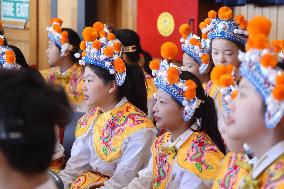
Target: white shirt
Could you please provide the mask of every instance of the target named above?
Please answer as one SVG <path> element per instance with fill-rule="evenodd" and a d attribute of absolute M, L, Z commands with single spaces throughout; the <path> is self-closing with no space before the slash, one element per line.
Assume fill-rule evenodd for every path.
<path fill-rule="evenodd" d="M 171 173 L 167 184 L 166 189 L 189 189 L 187 188 L 194 189 L 207 189 L 211 188 L 212 184 L 213 183 L 204 183 L 201 178 L 185 169 L 179 166 L 175 157 L 175 160 L 173 164 Z M 153 159 L 151 158 L 147 167 L 139 172 L 138 174 L 139 176 L 132 180 L 132 182 L 126 187 L 122 189 L 152 189 L 153 183 Z M 173 142 L 169 142 L 163 145 L 167 147 L 175 146 L 176 149 L 179 149 L 182 145 L 190 136 L 193 133 L 191 129 L 188 129 Z"/>
<path fill-rule="evenodd" d="M 105 182 L 103 187 L 100 188 L 105 189 L 109 189 L 122 188 L 130 183 L 132 179 L 136 177 L 139 170 L 145 167 L 145 165 L 149 160 L 151 152 L 151 146 L 154 139 L 156 135 L 156 129 L 150 128 L 141 129 L 125 139 L 123 142 L 121 150 L 122 150 L 122 156 L 118 159 L 111 162 L 106 162 L 101 159 L 97 154 L 94 148 L 94 135 L 92 127 L 91 127 L 86 135 L 82 137 L 76 138 L 71 151 L 71 156 L 67 163 L 66 167 L 59 174 L 64 183 L 65 187 L 68 187 L 79 176 L 84 172 L 92 170 L 93 171 L 98 172 L 104 175 L 111 177 L 109 180 Z"/>
<path fill-rule="evenodd" d="M 39 186 L 33 189 L 58 189 L 52 179 L 48 179 L 48 180 Z"/>

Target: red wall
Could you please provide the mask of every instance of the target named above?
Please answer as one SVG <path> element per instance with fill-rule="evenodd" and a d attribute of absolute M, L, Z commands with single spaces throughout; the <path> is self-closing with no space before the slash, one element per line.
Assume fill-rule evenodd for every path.
<path fill-rule="evenodd" d="M 178 60 L 181 60 L 180 35 L 178 31 L 180 24 L 187 23 L 190 18 L 194 18 L 194 28 L 196 33 L 198 26 L 198 0 L 138 0 L 137 30 L 138 33 L 141 39 L 142 48 L 150 53 L 153 57 L 160 58 L 160 47 L 164 42 L 169 41 L 175 42 L 179 48 L 179 55 Z M 175 25 L 174 28 L 174 32 L 170 36 L 166 37 L 162 36 L 158 31 L 157 26 L 157 20 L 159 16 L 162 12 L 169 12 L 174 18 Z"/>

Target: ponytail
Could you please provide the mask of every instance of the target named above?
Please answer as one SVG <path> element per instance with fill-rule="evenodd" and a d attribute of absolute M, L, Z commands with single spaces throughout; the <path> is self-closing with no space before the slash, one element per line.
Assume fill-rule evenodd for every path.
<path fill-rule="evenodd" d="M 201 130 L 205 132 L 225 155 L 226 151 L 223 140 L 220 133 L 218 129 L 218 124 L 217 113 L 215 108 L 215 104 L 213 100 L 210 96 L 205 96 L 204 103 L 200 104 L 200 106 L 196 111 L 196 119 L 201 119 Z"/>
<path fill-rule="evenodd" d="M 123 98 L 126 97 L 128 101 L 141 110 L 146 114 L 147 114 L 147 92 L 144 74 L 142 70 L 139 66 L 134 64 L 132 65 L 125 64 L 126 66 L 126 78 L 122 86 L 118 86 L 118 91 L 116 96 L 116 100 L 119 101 Z M 106 84 L 116 79 L 114 75 L 109 73 L 109 71 L 101 67 L 94 65 L 88 65 L 90 64 L 86 65 L 91 68 L 91 69 L 99 78 L 103 80 L 105 84 Z"/>
<path fill-rule="evenodd" d="M 190 79 L 194 81 L 197 84 L 196 93 L 197 98 L 203 101 L 200 105 L 195 111 L 191 119 L 194 120 L 199 120 L 201 121 L 200 126 L 201 126 L 199 130 L 196 132 L 200 131 L 204 131 L 218 147 L 222 153 L 226 154 L 226 151 L 223 140 L 220 133 L 218 129 L 218 125 L 217 114 L 215 107 L 215 104 L 212 98 L 205 94 L 203 87 L 199 79 L 193 74 L 189 72 L 185 71 L 183 71 L 180 77 L 181 79 L 186 80 Z"/>
<path fill-rule="evenodd" d="M 148 111 L 147 106 L 147 94 L 146 83 L 144 74 L 142 70 L 139 65 L 134 64 L 130 65 L 126 64 L 127 72 L 126 70 L 127 74 L 126 79 L 124 83 L 119 89 L 118 94 L 125 94 L 125 96 L 128 100 L 130 102 L 141 110 L 145 113 L 147 114 Z"/>

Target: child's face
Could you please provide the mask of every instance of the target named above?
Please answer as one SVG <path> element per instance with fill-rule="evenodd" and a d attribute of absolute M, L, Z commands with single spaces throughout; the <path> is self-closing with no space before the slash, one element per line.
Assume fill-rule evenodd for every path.
<path fill-rule="evenodd" d="M 242 78 L 239 85 L 239 93 L 236 99 L 232 101 L 230 105 L 231 111 L 226 119 L 225 132 L 228 140 L 233 139 L 231 140 L 241 141 L 249 144 L 252 141 L 257 141 L 259 137 L 263 137 L 267 131 L 266 127 L 264 125 L 264 108 L 262 99 L 261 95 L 257 91 L 256 89 L 246 78 Z"/>
<path fill-rule="evenodd" d="M 183 66 L 186 70 L 187 71 L 191 72 L 192 73 L 200 79 L 201 76 L 199 72 L 199 64 L 196 62 L 195 61 L 192 57 L 185 53 L 183 53 Z"/>
<path fill-rule="evenodd" d="M 228 65 L 226 64 L 231 64 L 238 68 L 240 64 L 238 57 L 238 53 L 239 49 L 236 43 L 233 42 L 225 39 L 213 39 L 212 42 L 212 50 L 211 54 L 214 65 L 218 65 L 223 64 Z"/>
<path fill-rule="evenodd" d="M 60 51 L 58 47 L 53 42 L 49 40 L 48 45 L 48 47 L 45 52 L 48 62 L 48 63 L 50 66 L 54 66 L 59 62 L 61 57 L 60 55 Z"/>
<path fill-rule="evenodd" d="M 183 111 L 184 107 L 179 104 L 166 92 L 161 89 L 158 89 L 157 93 L 157 97 L 155 105 L 153 106 L 154 118 L 155 118 L 157 127 L 166 129 L 170 130 L 174 130 L 175 129 L 179 126 L 183 124 L 184 124 L 183 115 Z"/>

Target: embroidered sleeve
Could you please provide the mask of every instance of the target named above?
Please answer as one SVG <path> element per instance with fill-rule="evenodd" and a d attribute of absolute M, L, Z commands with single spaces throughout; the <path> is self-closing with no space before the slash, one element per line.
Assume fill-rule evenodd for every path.
<path fill-rule="evenodd" d="M 91 155 L 90 149 L 87 143 L 87 137 L 82 137 L 84 138 L 76 138 L 75 142 L 73 144 L 71 152 L 71 156 L 68 161 L 66 165 L 65 169 L 60 172 L 59 175 L 62 180 L 64 184 L 65 188 L 69 186 L 69 184 L 73 183 L 77 177 L 85 171 L 87 170 L 91 170 L 91 168 L 89 164 L 89 162 Z"/>

